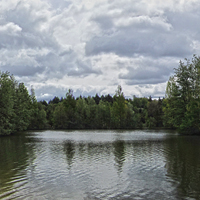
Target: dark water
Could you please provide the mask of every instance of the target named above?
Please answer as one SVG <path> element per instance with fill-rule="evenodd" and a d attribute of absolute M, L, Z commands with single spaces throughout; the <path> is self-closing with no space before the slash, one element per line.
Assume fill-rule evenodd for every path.
<path fill-rule="evenodd" d="M 181 136 L 165 131 L 73 131 L 45 131 L 43 132 L 28 132 L 9 137 L 0 137 L 0 199 L 77 199 L 148 199 L 200 199 L 200 137 L 190 136 Z"/>

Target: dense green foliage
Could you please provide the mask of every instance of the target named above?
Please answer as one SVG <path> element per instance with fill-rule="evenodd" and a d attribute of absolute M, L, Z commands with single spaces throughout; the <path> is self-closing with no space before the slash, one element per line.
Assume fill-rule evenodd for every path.
<path fill-rule="evenodd" d="M 200 133 L 200 57 L 194 56 L 191 62 L 186 59 L 186 64 L 181 61 L 179 67 L 175 70 L 175 74 L 169 79 L 166 90 L 166 98 L 162 99 L 156 99 L 152 100 L 151 96 L 148 98 L 138 98 L 133 95 L 133 99 L 126 99 L 122 91 L 121 85 L 118 87 L 114 96 L 107 95 L 99 97 L 97 93 L 93 98 L 92 96 L 74 98 L 72 90 L 67 91 L 65 99 L 56 97 L 48 102 L 44 101 L 37 102 L 33 87 L 30 95 L 23 83 L 18 83 L 8 72 L 0 73 L 0 135 L 8 135 L 17 131 L 21 131 L 29 129 L 47 129 L 51 128 L 56 129 L 123 129 L 146 128 L 154 128 L 159 127 L 174 128 L 183 133 Z"/>
<path fill-rule="evenodd" d="M 200 57 L 194 56 L 191 62 L 186 59 L 186 63 L 180 62 L 179 67 L 175 71 L 175 75 L 170 78 L 167 85 L 166 92 L 166 98 L 164 101 L 164 122 L 165 126 L 176 128 L 179 132 L 183 133 L 192 134 L 200 134 Z"/>
<path fill-rule="evenodd" d="M 76 99 L 73 95 L 73 91 L 69 90 L 66 95 L 66 98 L 60 98 L 56 97 L 47 104 L 46 102 L 40 102 L 45 106 L 45 110 L 47 114 L 47 121 L 53 128 L 58 129 L 130 129 L 148 127 L 148 128 L 163 127 L 162 118 L 163 118 L 162 103 L 163 100 L 153 100 L 150 98 L 139 98 L 135 97 L 132 99 L 125 99 L 121 86 L 118 86 L 116 93 L 113 97 L 109 95 L 99 97 L 97 93 L 94 97 L 83 97 L 81 96 Z"/>
<path fill-rule="evenodd" d="M 45 128 L 46 124 L 45 118 L 46 118 L 44 109 L 41 104 L 36 101 L 34 94 L 30 95 L 29 94 L 27 89 L 23 83 L 19 83 L 14 79 L 15 78 L 8 73 L 10 72 L 0 73 L 0 135 L 8 135 L 17 131 L 21 131 L 33 128 L 39 128 L 37 129 Z M 36 121 L 34 125 L 35 119 Z"/>
<path fill-rule="evenodd" d="M 68 91 L 65 98 L 61 98 L 55 97 L 47 103 L 46 101 L 37 102 L 33 88 L 32 87 L 30 96 L 23 83 L 19 83 L 7 72 L 0 74 L 0 135 L 8 135 L 17 131 L 23 131 L 28 129 L 34 130 L 47 129 L 51 128 L 56 129 L 130 129 L 148 127 L 150 128 L 155 127 L 162 127 L 162 118 L 163 114 L 162 109 L 162 99 L 155 100 L 144 98 L 125 99 L 121 86 L 118 86 L 116 93 L 113 97 L 109 95 L 99 97 L 97 94 L 93 97 L 82 97 L 74 98 L 72 89 Z"/>

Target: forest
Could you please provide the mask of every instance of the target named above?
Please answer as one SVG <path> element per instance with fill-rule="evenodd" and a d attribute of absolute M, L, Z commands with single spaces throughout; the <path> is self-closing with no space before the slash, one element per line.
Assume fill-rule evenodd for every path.
<path fill-rule="evenodd" d="M 151 97 L 145 97 L 139 98 L 135 96 L 132 98 L 127 99 L 123 93 L 120 84 L 117 88 L 114 96 L 109 95 L 99 95 L 84 97 L 80 96 L 75 98 L 71 89 L 68 90 L 64 98 L 55 97 L 48 102 L 44 101 L 37 101 L 33 87 L 30 94 L 24 84 L 15 80 L 14 76 L 7 72 L 0 72 L 0 135 L 8 135 L 13 134 L 19 131 L 32 130 L 55 129 L 126 129 L 149 128 L 167 128 L 174 129 L 183 134 L 200 134 L 200 57 L 194 55 L 191 61 L 186 59 L 185 62 L 180 61 L 179 66 L 174 71 L 174 75 L 169 78 L 165 93 L 165 98 L 153 99 Z"/>

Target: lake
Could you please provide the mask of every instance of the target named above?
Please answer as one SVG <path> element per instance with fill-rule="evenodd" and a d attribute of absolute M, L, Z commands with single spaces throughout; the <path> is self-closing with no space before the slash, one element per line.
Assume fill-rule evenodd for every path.
<path fill-rule="evenodd" d="M 161 130 L 109 131 L 105 130 L 97 131 L 85 131 L 52 131 L 26 132 L 7 137 L 0 137 L 0 199 L 67 199 L 84 200 L 96 199 L 153 199 L 200 199 L 200 137 L 194 136 L 184 136 L 178 135 L 174 132 Z"/>

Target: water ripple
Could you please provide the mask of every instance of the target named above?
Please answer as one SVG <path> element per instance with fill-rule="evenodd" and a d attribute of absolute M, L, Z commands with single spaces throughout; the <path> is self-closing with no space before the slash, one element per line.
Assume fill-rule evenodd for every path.
<path fill-rule="evenodd" d="M 43 132 L 31 132 L 13 139 L 0 139 L 0 145 L 4 148 L 4 152 L 0 151 L 0 199 L 59 199 L 74 199 L 78 200 L 97 199 L 200 199 L 200 161 L 199 157 L 200 149 L 200 140 L 189 138 L 173 136 L 163 132 L 139 131 L 120 132 L 110 131 L 74 131 L 70 132 L 60 131 L 45 131 Z"/>

